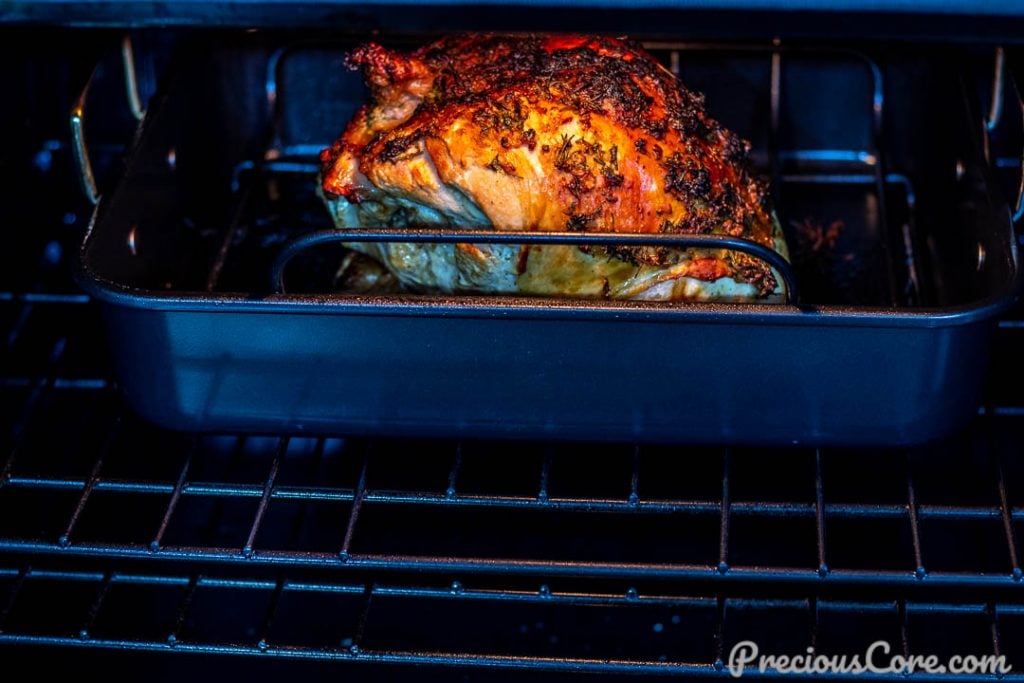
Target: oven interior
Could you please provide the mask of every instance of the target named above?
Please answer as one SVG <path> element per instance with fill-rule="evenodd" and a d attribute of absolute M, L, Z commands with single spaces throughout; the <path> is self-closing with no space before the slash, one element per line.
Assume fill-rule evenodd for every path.
<path fill-rule="evenodd" d="M 499 680 L 584 674 L 729 676 L 722 666 L 735 642 L 751 639 L 767 652 L 861 653 L 878 638 L 907 653 L 1006 654 L 1021 677 L 1024 625 L 1019 536 L 1024 530 L 1024 463 L 1020 451 L 1024 399 L 1016 382 L 1024 324 L 1018 311 L 1001 320 L 986 403 L 969 429 L 946 441 L 908 449 L 703 447 L 184 433 L 161 430 L 132 415 L 118 393 L 94 303 L 74 286 L 69 267 L 91 213 L 79 190 L 65 119 L 92 53 L 103 58 L 89 97 L 89 152 L 103 188 L 118 176 L 134 122 L 125 104 L 123 69 L 112 33 L 43 31 L 5 41 L 2 72 L 16 103 L 0 112 L 9 143 L 0 159 L 0 225 L 7 247 L 0 251 L 0 421 L 0 648 L 33 663 L 60 647 L 62 661 L 44 667 L 144 662 L 151 677 L 171 679 L 186 670 L 308 675 Z M 987 118 L 990 171 L 1012 199 L 1020 176 L 1021 115 L 1011 88 L 996 118 L 996 91 L 1005 87 L 989 46 L 877 45 L 785 48 L 662 41 L 651 48 L 692 87 L 705 90 L 714 114 L 752 139 L 763 171 L 778 179 L 780 218 L 792 235 L 843 223 L 831 261 L 807 261 L 799 272 L 820 302 L 908 306 L 964 303 L 987 288 L 970 210 L 974 174 L 989 173 L 969 140 Z M 275 247 L 292 232 L 326 225 L 311 185 L 316 151 L 334 136 L 361 95 L 359 80 L 340 67 L 342 40 L 307 42 L 272 33 L 215 35 L 216 60 L 183 71 L 199 96 L 189 101 L 188 128 L 169 128 L 163 158 L 145 160 L 132 193 L 166 222 L 141 227 L 145 268 L 124 265 L 115 275 L 140 287 L 259 292 Z M 139 89 L 150 95 L 178 43 L 209 47 L 210 34 L 138 31 Z M 337 254 L 316 254 L 294 272 L 292 288 L 329 288 Z"/>

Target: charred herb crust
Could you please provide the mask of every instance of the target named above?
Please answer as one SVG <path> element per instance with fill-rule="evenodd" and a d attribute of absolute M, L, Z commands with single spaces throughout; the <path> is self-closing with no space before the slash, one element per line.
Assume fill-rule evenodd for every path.
<path fill-rule="evenodd" d="M 722 257 L 725 262 L 730 265 L 736 281 L 751 284 L 755 286 L 760 296 L 765 297 L 776 291 L 778 284 L 773 272 L 769 265 L 760 259 L 740 252 L 728 252 Z"/>
<path fill-rule="evenodd" d="M 422 135 L 418 130 L 408 134 L 387 138 L 383 143 L 379 156 L 382 161 L 389 162 L 393 162 L 402 158 L 416 142 L 422 139 Z"/>
<path fill-rule="evenodd" d="M 516 176 L 516 170 L 514 164 L 501 158 L 500 155 L 495 155 L 491 162 L 486 167 L 493 171 L 503 173 L 510 176 Z"/>

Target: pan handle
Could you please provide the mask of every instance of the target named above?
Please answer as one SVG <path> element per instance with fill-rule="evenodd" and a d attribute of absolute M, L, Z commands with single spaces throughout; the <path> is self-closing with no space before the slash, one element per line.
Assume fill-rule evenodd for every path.
<path fill-rule="evenodd" d="M 313 247 L 330 243 L 359 242 L 382 243 L 392 242 L 498 244 L 561 244 L 624 246 L 651 246 L 675 248 L 707 248 L 737 251 L 764 261 L 780 275 L 785 286 L 787 304 L 796 305 L 798 300 L 796 278 L 791 265 L 781 254 L 753 240 L 725 235 L 692 235 L 550 232 L 513 232 L 464 229 L 379 229 L 357 228 L 319 230 L 294 238 L 280 251 L 271 268 L 271 286 L 274 292 L 280 294 L 285 292 L 284 277 L 286 266 L 295 256 Z"/>
<path fill-rule="evenodd" d="M 98 69 L 98 63 L 86 81 L 74 104 L 70 113 L 70 123 L 73 155 L 78 166 L 80 183 L 87 199 L 94 205 L 99 202 L 100 195 L 88 150 L 85 132 L 86 106 L 90 90 Z M 140 122 L 145 113 L 139 93 L 133 45 L 130 34 L 126 34 L 121 41 L 121 53 L 127 98 L 131 113 Z"/>
<path fill-rule="evenodd" d="M 993 102 L 986 125 L 988 132 L 994 128 L 993 121 L 997 124 L 1004 108 L 1003 100 L 1005 96 L 1001 94 L 997 96 L 994 91 L 998 88 L 1001 93 L 1011 86 L 1004 81 L 1010 81 L 1015 89 L 1017 97 L 1017 104 L 1024 113 L 1024 51 L 1018 48 L 1005 48 L 999 47 L 996 54 L 996 81 L 993 87 Z M 1019 229 L 1024 218 L 1024 148 L 1021 152 L 1021 171 L 1016 200 L 1012 205 L 1012 219 L 1015 226 Z M 1009 79 L 1001 78 L 999 72 L 1002 68 L 1009 74 Z"/>
<path fill-rule="evenodd" d="M 139 90 L 133 41 L 130 34 L 125 34 L 122 39 L 121 46 L 121 51 L 125 88 L 130 110 L 134 118 L 141 122 L 145 114 L 145 109 L 143 105 Z"/>
<path fill-rule="evenodd" d="M 79 171 L 79 178 L 83 192 L 88 200 L 94 205 L 99 202 L 99 193 L 88 151 L 85 134 L 85 107 L 91 85 L 96 76 L 97 66 L 91 73 L 71 110 L 70 121 L 73 154 Z"/>

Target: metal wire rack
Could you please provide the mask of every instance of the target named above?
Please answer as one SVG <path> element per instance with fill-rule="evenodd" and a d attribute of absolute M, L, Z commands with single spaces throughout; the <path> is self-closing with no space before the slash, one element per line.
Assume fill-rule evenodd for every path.
<path fill-rule="evenodd" d="M 1018 541 L 1024 468 L 1019 460 L 1019 410 L 1011 404 L 989 408 L 970 432 L 948 442 L 905 452 L 729 449 L 667 449 L 598 445 L 423 442 L 165 433 L 126 414 L 94 351 L 92 307 L 83 296 L 10 294 L 2 296 L 7 352 L 2 390 L 7 425 L 0 497 L 0 643 L 270 655 L 285 657 L 647 674 L 720 673 L 731 645 L 751 633 L 787 652 L 840 646 L 857 623 L 913 653 L 922 647 L 1019 656 L 1024 619 Z M 1009 322 L 1003 334 L 1009 349 L 1020 328 Z M 933 642 L 940 622 L 945 641 Z"/>

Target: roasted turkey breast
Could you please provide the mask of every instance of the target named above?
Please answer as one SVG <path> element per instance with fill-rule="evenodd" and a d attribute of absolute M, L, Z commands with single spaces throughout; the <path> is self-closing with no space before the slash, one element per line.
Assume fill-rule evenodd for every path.
<path fill-rule="evenodd" d="M 518 36 L 473 34 L 449 36 L 406 55 L 372 44 L 356 49 L 350 62 L 363 70 L 372 95 L 333 145 L 321 153 L 323 195 L 337 227 L 463 227 L 511 231 L 583 231 L 640 233 L 721 234 L 745 237 L 786 254 L 785 244 L 764 185 L 748 167 L 749 144 L 706 115 L 703 96 L 690 90 L 640 47 L 620 39 L 589 36 Z M 783 294 L 782 280 L 764 261 L 736 252 L 705 248 L 605 247 L 395 243 L 349 245 L 376 258 L 406 286 L 417 291 L 504 293 L 671 300 L 780 300 Z"/>

